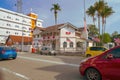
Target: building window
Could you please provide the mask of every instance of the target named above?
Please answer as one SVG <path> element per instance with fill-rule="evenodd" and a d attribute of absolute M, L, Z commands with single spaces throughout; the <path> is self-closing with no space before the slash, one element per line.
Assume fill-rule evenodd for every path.
<path fill-rule="evenodd" d="M 67 46 L 67 42 L 63 42 L 63 48 L 66 48 Z"/>
<path fill-rule="evenodd" d="M 17 18 L 14 20 L 19 21 L 19 19 Z"/>
<path fill-rule="evenodd" d="M 19 28 L 19 26 L 17 25 L 14 26 L 17 28 Z"/>
<path fill-rule="evenodd" d="M 17 31 L 16 33 L 15 31 L 15 35 L 18 35 Z"/>
<path fill-rule="evenodd" d="M 82 42 L 77 42 L 77 47 L 80 47 L 78 48 L 82 47 Z"/>
<path fill-rule="evenodd" d="M 9 33 L 7 30 L 6 33 Z"/>
<path fill-rule="evenodd" d="M 25 19 L 24 21 L 23 19 L 22 22 L 26 23 Z"/>
<path fill-rule="evenodd" d="M 36 44 L 39 45 L 39 43 Z"/>
<path fill-rule="evenodd" d="M 73 48 L 73 42 L 70 42 L 70 48 Z"/>
<path fill-rule="evenodd" d="M 7 24 L 7 26 L 11 26 L 11 24 Z"/>
<path fill-rule="evenodd" d="M 11 17 L 9 16 L 6 17 L 9 19 L 11 19 Z"/>
<path fill-rule="evenodd" d="M 37 38 L 39 38 L 39 35 L 37 35 Z"/>

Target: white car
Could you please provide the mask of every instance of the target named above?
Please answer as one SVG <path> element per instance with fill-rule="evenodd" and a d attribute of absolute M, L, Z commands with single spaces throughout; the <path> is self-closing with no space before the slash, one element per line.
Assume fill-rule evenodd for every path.
<path fill-rule="evenodd" d="M 45 46 L 41 48 L 40 54 L 43 55 L 43 54 L 48 55 L 56 55 L 56 51 L 49 47 Z"/>

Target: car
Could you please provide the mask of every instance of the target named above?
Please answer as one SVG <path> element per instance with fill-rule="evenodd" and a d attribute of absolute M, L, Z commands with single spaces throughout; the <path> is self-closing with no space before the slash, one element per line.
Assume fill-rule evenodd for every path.
<path fill-rule="evenodd" d="M 51 48 L 52 47 L 45 46 L 41 48 L 40 52 L 41 56 L 42 54 L 49 55 L 56 55 L 56 51 Z"/>
<path fill-rule="evenodd" d="M 0 60 L 5 59 L 11 59 L 9 58 L 16 59 L 17 57 L 17 53 L 15 48 L 13 47 L 1 46 L 0 47 Z"/>
<path fill-rule="evenodd" d="M 87 57 L 99 55 L 100 54 L 109 49 L 105 48 L 107 47 L 99 46 L 94 46 L 96 47 L 92 46 L 94 47 L 88 47 L 86 50 L 85 56 Z"/>
<path fill-rule="evenodd" d="M 116 46 L 118 47 L 110 48 L 112 49 L 108 50 L 101 54 L 93 57 L 89 57 L 85 59 L 80 62 L 79 71 L 81 75 L 82 75 L 85 80 L 120 80 L 120 46 Z"/>

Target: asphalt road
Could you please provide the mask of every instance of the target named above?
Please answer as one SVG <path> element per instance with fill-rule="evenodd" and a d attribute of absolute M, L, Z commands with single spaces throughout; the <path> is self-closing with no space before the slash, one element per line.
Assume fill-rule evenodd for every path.
<path fill-rule="evenodd" d="M 3 79 L 4 80 L 82 80 L 82 78 L 79 73 L 79 67 L 78 69 L 80 61 L 84 58 L 83 57 L 77 56 L 51 56 L 41 55 L 29 53 L 24 53 L 26 54 L 19 53 L 17 59 L 13 60 L 4 60 L 0 61 L 0 72 L 3 78 Z M 1 80 L 3 80 L 1 79 L 0 79 Z M 0 77 L 1 78 L 1 76 Z"/>

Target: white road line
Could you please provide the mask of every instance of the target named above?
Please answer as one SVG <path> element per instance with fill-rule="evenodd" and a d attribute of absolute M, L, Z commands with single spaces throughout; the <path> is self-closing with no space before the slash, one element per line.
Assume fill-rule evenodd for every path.
<path fill-rule="evenodd" d="M 79 65 L 75 64 L 73 64 L 61 62 L 54 61 L 41 59 L 32 58 L 28 57 L 18 56 L 20 58 L 30 60 L 36 61 L 40 61 L 50 63 L 58 64 L 62 65 L 66 65 L 75 67 L 79 67 Z"/>
<path fill-rule="evenodd" d="M 29 78 L 23 75 L 12 71 L 6 68 L 4 68 L 0 67 L 1 70 L 5 71 L 17 76 L 22 78 L 26 80 L 31 80 Z"/>

